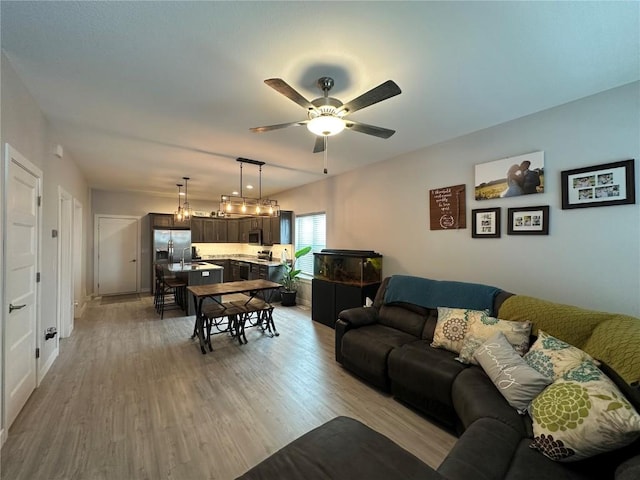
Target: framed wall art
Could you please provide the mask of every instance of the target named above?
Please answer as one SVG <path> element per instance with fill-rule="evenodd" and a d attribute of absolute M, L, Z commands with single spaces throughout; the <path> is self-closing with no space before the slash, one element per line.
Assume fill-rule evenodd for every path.
<path fill-rule="evenodd" d="M 635 204 L 634 159 L 563 171 L 561 173 L 562 199 L 562 209 L 566 209 L 629 204 Z"/>
<path fill-rule="evenodd" d="M 510 197 L 544 192 L 544 151 L 540 151 L 516 156 L 475 165 L 475 200 L 483 200 Z"/>
<path fill-rule="evenodd" d="M 466 185 L 462 184 L 453 186 L 429 190 L 430 214 L 430 230 L 462 229 L 466 227 L 466 205 L 465 201 L 466 191 Z"/>
<path fill-rule="evenodd" d="M 501 233 L 500 228 L 500 216 L 501 208 L 496 208 L 476 209 L 472 210 L 472 238 L 500 238 Z"/>
<path fill-rule="evenodd" d="M 508 228 L 507 233 L 510 235 L 549 235 L 549 206 L 534 206 L 532 207 L 508 208 Z"/>

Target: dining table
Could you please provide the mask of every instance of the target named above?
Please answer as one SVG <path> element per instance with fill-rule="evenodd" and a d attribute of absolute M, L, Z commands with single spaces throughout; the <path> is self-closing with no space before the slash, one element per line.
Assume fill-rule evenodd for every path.
<path fill-rule="evenodd" d="M 236 328 L 231 333 L 241 338 L 244 334 L 244 321 L 249 313 L 255 312 L 258 307 L 265 315 L 260 317 L 263 330 L 269 332 L 274 336 L 279 336 L 273 320 L 273 307 L 270 302 L 273 294 L 283 286 L 278 283 L 263 279 L 255 279 L 203 285 L 188 286 L 187 290 L 193 298 L 196 319 L 193 337 L 197 336 L 202 354 L 206 354 L 206 349 L 213 351 L 210 339 L 210 331 L 205 332 L 207 317 L 203 304 L 206 299 L 211 299 L 215 303 L 216 315 L 240 318 L 235 322 Z M 247 298 L 240 301 L 228 302 L 223 301 L 223 295 L 245 294 Z M 256 296 L 262 292 L 264 301 L 257 301 Z M 230 331 L 232 323 L 229 317 L 228 327 Z"/>

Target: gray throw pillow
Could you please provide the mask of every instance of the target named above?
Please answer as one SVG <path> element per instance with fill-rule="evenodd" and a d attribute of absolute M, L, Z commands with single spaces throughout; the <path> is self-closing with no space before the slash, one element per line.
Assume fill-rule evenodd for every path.
<path fill-rule="evenodd" d="M 514 409 L 523 415 L 534 398 L 550 384 L 552 380 L 531 367 L 527 363 L 514 349 L 502 332 L 497 332 L 480 346 L 474 353 L 474 358 L 487 374 L 500 392 Z"/>

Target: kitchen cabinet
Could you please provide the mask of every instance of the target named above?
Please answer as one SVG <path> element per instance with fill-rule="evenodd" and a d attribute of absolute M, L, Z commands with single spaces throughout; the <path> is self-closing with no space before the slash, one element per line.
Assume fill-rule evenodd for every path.
<path fill-rule="evenodd" d="M 239 261 L 234 260 L 230 260 L 230 277 L 228 281 L 240 281 L 241 279 L 240 270 L 240 266 L 241 262 Z"/>
<path fill-rule="evenodd" d="M 227 222 L 227 243 L 240 243 L 239 233 L 240 219 L 228 219 Z"/>
<path fill-rule="evenodd" d="M 204 242 L 204 223 L 206 219 L 203 217 L 192 217 L 190 227 L 191 225 L 191 243 L 200 243 Z"/>
<path fill-rule="evenodd" d="M 245 218 L 239 220 L 239 243 L 248 243 L 248 236 L 251 229 L 251 219 Z"/>
<path fill-rule="evenodd" d="M 263 245 L 286 244 L 292 243 L 292 223 L 293 211 L 281 211 L 279 217 L 263 217 L 262 219 Z"/>
<path fill-rule="evenodd" d="M 208 243 L 227 243 L 227 220 L 219 219 L 208 218 L 204 220 L 204 229 L 203 242 Z"/>
<path fill-rule="evenodd" d="M 174 214 L 149 213 L 150 223 L 151 228 L 182 228 L 189 229 L 189 222 L 182 221 L 180 222 L 174 220 Z"/>
<path fill-rule="evenodd" d="M 214 260 L 209 260 L 208 263 L 214 264 L 223 268 L 222 281 L 227 282 L 233 281 L 232 273 L 231 268 L 231 261 L 228 259 L 218 259 Z"/>

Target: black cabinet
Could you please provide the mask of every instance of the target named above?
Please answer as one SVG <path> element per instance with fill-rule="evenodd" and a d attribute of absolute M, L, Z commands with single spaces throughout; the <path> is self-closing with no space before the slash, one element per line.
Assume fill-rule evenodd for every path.
<path fill-rule="evenodd" d="M 373 300 L 381 283 L 375 283 L 361 286 L 339 283 L 316 279 L 312 279 L 312 319 L 316 321 L 334 328 L 339 313 L 343 310 L 363 306 L 367 297 Z"/>
<path fill-rule="evenodd" d="M 204 223 L 206 219 L 201 217 L 193 217 L 191 220 L 191 243 L 200 243 L 204 242 Z"/>
<path fill-rule="evenodd" d="M 227 222 L 227 243 L 240 243 L 239 230 L 239 225 L 240 219 L 228 219 Z"/>

